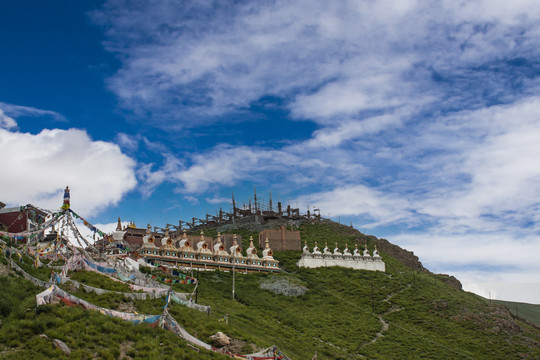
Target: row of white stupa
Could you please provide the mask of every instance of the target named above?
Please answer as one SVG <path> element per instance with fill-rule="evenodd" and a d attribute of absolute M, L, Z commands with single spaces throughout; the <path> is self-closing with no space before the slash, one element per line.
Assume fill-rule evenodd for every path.
<path fill-rule="evenodd" d="M 362 254 L 361 253 L 356 244 L 352 254 L 347 245 L 346 246 L 342 253 L 337 245 L 331 253 L 326 242 L 323 251 L 319 249 L 316 242 L 312 252 L 310 252 L 306 242 L 303 248 L 302 256 L 297 265 L 301 267 L 314 268 L 322 267 L 337 266 L 358 269 L 377 271 L 385 271 L 385 265 L 380 256 L 376 247 L 376 245 L 371 256 L 366 244 Z"/>
<path fill-rule="evenodd" d="M 181 238 L 178 242 L 178 247 L 173 246 L 173 241 L 170 237 L 167 230 L 161 241 L 162 248 L 172 250 L 183 252 L 203 254 L 209 254 L 227 256 L 234 257 L 260 258 L 257 254 L 257 250 L 254 245 L 252 235 L 250 238 L 250 245 L 246 252 L 246 256 L 242 255 L 242 250 L 237 241 L 237 235 L 234 233 L 233 240 L 233 244 L 230 248 L 230 253 L 226 250 L 224 245 L 221 240 L 221 235 L 218 231 L 216 242 L 213 247 L 213 251 L 209 248 L 204 236 L 203 230 L 200 234 L 201 240 L 196 245 L 196 249 L 193 249 L 188 238 L 185 229 Z M 272 251 L 269 246 L 269 242 L 267 238 L 265 244 L 265 249 L 262 251 L 263 259 L 274 260 Z M 150 234 L 148 234 L 143 237 L 143 245 L 141 249 L 146 246 L 148 248 L 156 247 L 154 243 L 154 237 Z"/>
<path fill-rule="evenodd" d="M 339 257 L 352 257 L 358 259 L 372 259 L 376 261 L 380 260 L 380 256 L 376 247 L 376 244 L 372 256 L 367 248 L 367 244 L 365 244 L 365 248 L 362 255 L 359 250 L 356 244 L 352 254 L 350 251 L 347 244 L 346 244 L 343 252 L 341 252 L 336 243 L 336 247 L 334 249 L 332 253 L 330 250 L 326 242 L 325 243 L 325 247 L 321 253 L 316 241 L 312 253 L 310 253 L 306 240 L 303 250 L 303 254 L 319 255 Z"/>
<path fill-rule="evenodd" d="M 233 245 L 229 248 L 230 252 L 226 251 L 219 232 L 212 251 L 204 237 L 204 233 L 201 230 L 201 239 L 197 243 L 195 248 L 192 247 L 185 231 L 180 240 L 173 241 L 166 230 L 165 236 L 161 240 L 161 248 L 155 245 L 155 238 L 148 232 L 143 238 L 143 244 L 139 250 L 139 254 L 151 260 L 165 261 L 175 263 L 197 263 L 211 266 L 216 264 L 221 266 L 232 265 L 233 263 L 237 266 L 256 269 L 267 268 L 271 268 L 278 270 L 278 261 L 273 258 L 273 252 L 269 245 L 268 239 L 266 239 L 265 248 L 262 252 L 262 259 L 257 254 L 257 249 L 254 245 L 252 236 L 250 239 L 250 245 L 246 251 L 246 255 L 242 254 L 242 250 L 237 241 L 237 235 L 233 236 Z"/>

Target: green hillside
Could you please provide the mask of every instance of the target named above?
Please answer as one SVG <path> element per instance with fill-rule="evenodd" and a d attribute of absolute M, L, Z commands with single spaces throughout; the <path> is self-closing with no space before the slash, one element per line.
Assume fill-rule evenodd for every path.
<path fill-rule="evenodd" d="M 389 246 L 372 236 L 366 236 L 353 229 L 330 222 L 300 225 L 302 237 L 311 248 L 316 240 L 321 247 L 326 240 L 331 248 L 336 241 L 340 247 L 368 244 L 370 251 L 377 243 L 387 269 L 386 273 L 337 268 L 304 269 L 296 266 L 301 252 L 291 251 L 274 254 L 286 272 L 281 274 L 236 274 L 236 300 L 232 299 L 232 274 L 225 272 L 200 272 L 199 303 L 213 307 L 210 315 L 175 304 L 168 311 L 191 333 L 203 341 L 211 342 L 208 337 L 220 331 L 235 339 L 237 352 L 247 354 L 274 344 L 292 359 L 311 359 L 315 353 L 323 359 L 540 359 L 540 330 L 514 318 L 505 307 L 486 302 L 476 295 L 462 291 L 448 277 L 425 272 L 411 254 Z M 4 275 L 1 279 L 0 314 L 3 324 L 0 330 L 0 358 L 42 358 L 61 357 L 62 353 L 52 348 L 50 338 L 55 337 L 64 341 L 73 351 L 69 358 L 129 358 L 140 359 L 172 357 L 189 359 L 226 358 L 219 354 L 202 351 L 198 353 L 173 334 L 143 325 L 133 325 L 89 311 L 57 305 L 42 306 L 36 313 L 34 297 L 40 290 L 18 277 Z M 147 314 L 161 314 L 164 299 L 131 302 L 121 296 L 89 294 L 71 289 L 72 293 L 89 301 L 117 309 L 130 309 Z M 177 291 L 192 291 L 193 285 L 175 285 Z M 79 280 L 84 282 L 87 274 L 77 274 Z M 91 282 L 100 283 L 99 274 Z M 50 340 L 38 337 L 44 333 Z M 297 296 L 283 295 L 296 292 Z"/>

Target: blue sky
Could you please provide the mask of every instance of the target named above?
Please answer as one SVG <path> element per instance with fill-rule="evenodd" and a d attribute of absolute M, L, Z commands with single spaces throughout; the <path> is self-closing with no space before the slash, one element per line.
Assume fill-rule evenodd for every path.
<path fill-rule="evenodd" d="M 247 201 L 256 186 L 258 193 L 301 208 L 318 206 L 323 214 L 414 251 L 429 269 L 456 275 L 470 291 L 501 298 L 540 303 L 539 220 L 540 156 L 540 9 L 534 1 L 404 1 L 283 1 L 197 2 L 57 1 L 5 1 L 0 4 L 0 150 L 3 170 L 0 176 L 0 200 L 11 205 L 30 203 L 53 209 L 61 204 L 63 187 L 70 184 L 73 208 L 86 218 L 108 229 L 116 218 L 160 226 L 230 208 L 229 199 L 233 190 L 237 200 Z"/>

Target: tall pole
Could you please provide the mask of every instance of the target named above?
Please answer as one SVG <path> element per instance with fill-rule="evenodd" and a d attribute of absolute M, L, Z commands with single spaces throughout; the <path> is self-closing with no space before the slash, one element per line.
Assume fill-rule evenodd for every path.
<path fill-rule="evenodd" d="M 257 198 L 256 191 L 256 187 L 254 187 L 254 200 L 255 206 L 254 204 L 255 208 L 255 214 L 257 214 L 258 210 Z"/>
<path fill-rule="evenodd" d="M 198 295 L 200 283 L 200 279 L 199 268 L 197 270 L 197 281 L 196 290 L 195 299 L 195 303 L 198 303 Z"/>
<path fill-rule="evenodd" d="M 234 193 L 232 193 L 232 207 L 233 207 L 232 211 L 233 221 L 236 217 L 236 206 L 234 197 Z"/>
<path fill-rule="evenodd" d="M 233 251 L 233 259 L 232 257 L 233 263 L 232 269 L 233 273 L 232 292 L 232 299 L 235 300 L 235 260 L 236 246 Z"/>

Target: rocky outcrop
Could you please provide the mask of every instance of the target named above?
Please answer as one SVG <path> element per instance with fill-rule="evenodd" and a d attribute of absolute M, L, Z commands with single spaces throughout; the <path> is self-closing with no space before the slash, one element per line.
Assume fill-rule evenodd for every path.
<path fill-rule="evenodd" d="M 462 290 L 462 285 L 460 281 L 456 278 L 453 276 L 445 274 L 437 274 L 437 278 L 446 284 L 458 290 Z"/>
<path fill-rule="evenodd" d="M 458 314 L 452 317 L 452 320 L 459 322 L 470 322 L 480 329 L 489 331 L 493 333 L 513 336 L 522 333 L 524 329 L 520 325 L 514 318 L 510 312 L 506 307 L 499 305 L 489 304 L 488 311 L 484 312 L 478 311 L 474 309 L 464 309 Z M 538 346 L 538 342 L 534 345 Z"/>
<path fill-rule="evenodd" d="M 295 296 L 295 297 L 303 295 L 309 288 L 297 283 L 292 279 L 282 278 L 276 277 L 272 277 L 261 281 L 260 288 L 279 294 L 289 296 Z"/>
<path fill-rule="evenodd" d="M 420 261 L 418 257 L 411 251 L 409 251 L 391 243 L 387 240 L 382 238 L 378 239 L 374 237 L 370 237 L 381 251 L 392 256 L 407 266 L 417 271 L 423 271 L 421 272 L 432 273 L 427 269 L 426 269 Z M 437 274 L 437 278 L 448 285 L 458 290 L 462 290 L 462 285 L 460 281 L 453 276 L 445 274 Z"/>
<path fill-rule="evenodd" d="M 412 269 L 425 272 L 429 272 L 422 264 L 417 256 L 411 251 L 409 251 L 391 243 L 387 240 L 382 238 L 377 240 L 375 237 L 375 243 L 378 249 L 383 252 L 390 255 L 398 260 L 407 266 L 411 267 Z"/>

